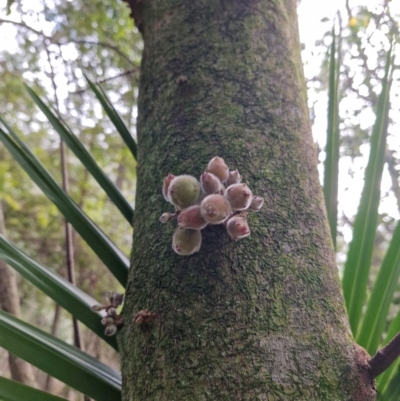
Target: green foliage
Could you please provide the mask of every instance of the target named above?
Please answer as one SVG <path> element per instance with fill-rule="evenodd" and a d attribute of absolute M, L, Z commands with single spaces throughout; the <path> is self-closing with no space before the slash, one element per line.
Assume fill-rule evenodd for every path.
<path fill-rule="evenodd" d="M 94 299 L 76 287 L 59 275 L 36 261 L 32 259 L 19 249 L 9 242 L 0 234 L 0 258 L 15 269 L 19 273 L 70 313 L 82 322 L 95 333 L 109 343 L 113 348 L 117 349 L 117 345 L 115 339 L 104 335 L 104 327 L 100 324 L 101 314 L 92 311 L 91 307 L 97 303 Z"/>
<path fill-rule="evenodd" d="M 336 43 L 337 39 L 333 28 L 332 33 L 332 42 L 330 52 L 329 79 L 329 84 L 328 123 L 328 129 L 326 150 L 326 158 L 324 168 L 324 182 L 323 186 L 325 202 L 327 211 L 328 219 L 330 226 L 332 241 L 336 249 L 337 221 L 338 187 L 339 167 L 339 131 L 338 108 L 338 91 L 339 71 L 336 52 Z"/>
<path fill-rule="evenodd" d="M 364 187 L 361 198 L 359 209 L 354 224 L 353 239 L 350 245 L 343 277 L 343 290 L 352 330 L 357 337 L 359 323 L 363 306 L 371 261 L 377 223 L 381 181 L 385 159 L 387 128 L 386 124 L 389 112 L 388 103 L 390 90 L 389 75 L 392 63 L 391 48 L 388 53 L 384 78 L 376 112 L 376 119 L 371 138 L 370 153 L 369 159 L 365 174 Z"/>
<path fill-rule="evenodd" d="M 86 79 L 90 87 L 94 93 L 112 122 L 115 126 L 118 132 L 124 141 L 126 145 L 131 152 L 134 158 L 137 159 L 137 146 L 129 131 L 105 93 L 102 89 L 100 85 L 96 86 L 89 78 L 85 76 Z"/>
<path fill-rule="evenodd" d="M 119 373 L 74 347 L 0 310 L 0 345 L 14 354 L 35 365 L 46 372 L 68 384 L 98 401 L 119 401 L 120 395 L 121 379 Z"/>
<path fill-rule="evenodd" d="M 126 284 L 128 266 L 128 262 L 126 258 L 122 253 L 110 240 L 82 211 L 59 186 L 50 174 L 33 154 L 19 138 L 11 128 L 7 125 L 9 136 L 5 131 L 0 128 L 0 140 L 34 182 L 39 186 L 45 194 L 57 207 L 64 216 L 82 236 L 88 244 L 115 276 L 122 285 Z"/>
<path fill-rule="evenodd" d="M 65 399 L 40 391 L 11 380 L 9 380 L 3 377 L 0 377 L 0 399 L 3 401 L 24 401 L 28 400 L 43 401 L 66 401 Z"/>
<path fill-rule="evenodd" d="M 99 257 L 124 286 L 126 281 L 127 263 L 126 255 L 130 246 L 130 233 L 125 220 L 132 222 L 135 172 L 136 144 L 127 127 L 134 125 L 137 93 L 130 89 L 136 82 L 142 44 L 125 7 L 97 0 L 89 2 L 56 0 L 53 6 L 44 1 L 40 11 L 52 28 L 46 33 L 20 25 L 21 33 L 16 37 L 21 51 L 0 55 L 0 108 L 5 111 L 6 130 L 0 130 L 0 137 L 6 147 L 47 195 L 40 193 L 4 148 L 0 148 L 0 194 L 6 210 L 8 231 L 16 246 L 0 237 L 0 257 L 116 349 L 115 339 L 104 336 L 97 314 L 89 310 L 93 300 L 89 294 L 109 287 L 110 275 L 100 273 Z M 400 222 L 393 233 L 385 226 L 390 243 L 376 280 L 373 275 L 380 262 L 380 257 L 371 253 L 378 243 L 379 234 L 376 230 L 379 220 L 380 183 L 384 161 L 388 113 L 390 52 L 378 54 L 376 66 L 371 70 L 351 64 L 363 58 L 364 38 L 369 26 L 378 28 L 383 22 L 390 32 L 396 28 L 388 13 L 375 14 L 362 6 L 349 20 L 348 30 L 339 34 L 347 48 L 341 49 L 334 34 L 325 71 L 329 88 L 328 123 L 324 185 L 324 193 L 333 242 L 336 244 L 339 155 L 358 158 L 362 146 L 368 142 L 371 149 L 360 208 L 355 220 L 353 236 L 344 273 L 343 286 L 351 324 L 356 340 L 372 354 L 400 331 L 400 311 L 392 321 L 390 316 L 400 271 Z M 119 374 L 65 343 L 27 324 L 0 312 L 0 344 L 44 370 L 97 400 L 118 400 L 120 388 Z M 88 294 L 74 287 L 59 275 L 35 260 L 46 260 L 46 265 L 60 267 L 64 264 L 61 244 L 63 239 L 62 222 L 58 209 L 72 222 L 83 239 L 75 237 L 78 283 Z M 368 107 L 375 110 L 376 120 L 371 139 L 369 129 L 339 116 L 339 99 L 358 91 L 360 86 L 368 87 L 368 95 L 364 95 L 365 102 L 353 114 L 358 117 Z M 378 398 L 383 401 L 397 400 L 400 389 L 400 364 L 398 361 L 378 378 Z M 0 398 L 7 400 L 35 399 L 49 401 L 60 399 L 0 378 Z M 59 139 L 55 132 L 63 138 L 85 168 L 76 159 L 69 157 L 71 191 L 67 196 L 59 187 L 60 175 L 58 151 Z M 58 94 L 55 76 L 67 76 L 68 95 Z M 36 81 L 43 88 L 26 96 L 20 76 L 31 85 Z M 353 85 L 351 75 L 366 74 L 362 84 Z M 48 55 L 47 73 L 42 73 L 43 53 Z M 86 73 L 102 82 L 102 87 L 86 77 Z M 127 146 L 121 150 L 121 142 L 114 132 L 118 132 Z M 101 192 L 87 171 L 92 174 L 105 192 Z M 27 5 L 23 12 L 27 20 L 31 11 Z M 120 216 L 109 202 L 108 197 L 119 208 Z M 380 99 L 376 94 L 380 82 L 382 86 Z M 43 305 L 45 301 L 38 295 L 35 301 Z M 49 121 L 34 108 L 37 104 Z M 40 100 L 45 96 L 55 99 L 45 102 Z M 68 126 L 59 115 L 67 115 Z M 337 248 L 340 255 L 343 250 L 339 240 Z M 368 280 L 374 284 L 370 295 Z M 10 125 L 22 133 L 18 137 Z M 379 75 L 386 68 L 382 83 Z M 114 237 L 117 247 L 107 237 Z M 355 47 L 360 54 L 353 57 Z M 87 91 L 84 76 L 91 90 Z M 20 248 L 33 256 L 29 258 Z M 52 111 L 46 104 L 54 104 Z M 106 234 L 96 226 L 103 226 Z"/>
<path fill-rule="evenodd" d="M 368 280 L 371 276 L 370 271 L 379 217 L 378 210 L 381 198 L 380 190 L 387 145 L 387 134 L 389 118 L 389 102 L 393 64 L 392 53 L 392 44 L 385 57 L 384 74 L 381 92 L 376 101 L 375 120 L 370 141 L 370 151 L 368 163 L 365 173 L 364 187 L 354 225 L 353 238 L 348 251 L 343 277 L 343 289 L 351 327 L 356 340 L 362 346 L 373 356 L 380 347 L 388 343 L 400 330 L 400 312 L 387 329 L 387 325 L 390 307 L 393 303 L 400 272 L 400 222 L 398 222 L 374 284 L 371 296 L 365 301 L 368 290 Z M 338 167 L 339 144 L 341 139 L 336 128 L 339 124 L 337 110 L 339 109 L 336 85 L 338 79 L 340 66 L 335 62 L 335 35 L 333 34 L 330 56 L 329 85 L 328 132 L 326 149 L 324 191 L 326 204 L 332 235 L 336 235 L 336 213 L 334 206 L 337 202 L 337 183 L 339 178 Z M 399 392 L 398 381 L 400 377 L 398 360 L 388 370 L 378 377 L 378 399 L 384 401 L 397 400 Z"/>

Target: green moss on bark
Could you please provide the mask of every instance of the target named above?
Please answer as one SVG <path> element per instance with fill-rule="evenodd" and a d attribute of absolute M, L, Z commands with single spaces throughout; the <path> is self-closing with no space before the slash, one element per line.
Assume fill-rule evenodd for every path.
<path fill-rule="evenodd" d="M 127 323 L 120 336 L 125 401 L 284 400 L 349 400 L 359 379 L 354 360 L 354 349 L 345 314 L 316 168 L 317 163 L 311 136 L 300 56 L 294 0 L 211 1 L 145 0 L 141 12 L 141 26 L 145 44 L 140 85 L 138 131 L 139 149 L 137 195 L 133 252 L 124 313 Z M 161 225 L 157 218 L 170 208 L 161 195 L 162 178 L 169 173 L 200 175 L 211 158 L 217 155 L 223 157 L 232 169 L 238 168 L 253 192 L 265 198 L 263 210 L 250 216 L 251 236 L 238 242 L 230 241 L 222 226 L 207 227 L 203 232 L 203 244 L 200 252 L 188 257 L 177 256 L 170 247 L 174 224 Z M 148 309 L 159 314 L 159 319 L 148 328 L 132 324 L 133 315 L 142 309 Z"/>

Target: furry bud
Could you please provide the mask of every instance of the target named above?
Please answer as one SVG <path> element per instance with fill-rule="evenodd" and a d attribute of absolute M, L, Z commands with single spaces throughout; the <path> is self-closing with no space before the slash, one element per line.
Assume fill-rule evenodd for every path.
<path fill-rule="evenodd" d="M 113 317 L 107 316 L 102 319 L 101 320 L 101 324 L 105 326 L 108 326 L 114 324 L 114 320 Z"/>
<path fill-rule="evenodd" d="M 227 187 L 234 184 L 240 183 L 242 179 L 242 177 L 238 170 L 233 170 L 235 171 L 229 171 L 229 175 L 227 180 L 226 181 L 226 185 Z"/>
<path fill-rule="evenodd" d="M 122 304 L 124 296 L 125 295 L 120 293 L 114 292 L 107 292 L 106 295 L 109 301 L 112 306 L 117 307 Z"/>
<path fill-rule="evenodd" d="M 159 220 L 164 224 L 168 223 L 172 218 L 173 214 L 166 212 L 167 213 L 163 213 L 160 217 Z"/>
<path fill-rule="evenodd" d="M 95 304 L 97 305 L 93 305 L 91 308 L 92 311 L 98 312 L 106 308 L 105 307 L 104 305 Z"/>
<path fill-rule="evenodd" d="M 200 178 L 201 187 L 204 194 L 213 194 L 218 193 L 221 189 L 222 185 L 221 182 L 217 176 L 213 174 L 208 172 L 203 172 Z"/>
<path fill-rule="evenodd" d="M 211 224 L 218 224 L 222 223 L 227 220 L 232 213 L 231 207 L 227 199 L 223 196 L 218 194 L 210 195 L 204 198 L 200 206 L 200 210 L 201 214 L 206 221 Z"/>
<path fill-rule="evenodd" d="M 116 317 L 117 316 L 117 312 L 115 308 L 109 308 L 107 311 L 108 315 L 112 317 Z"/>
<path fill-rule="evenodd" d="M 117 330 L 117 326 L 113 325 L 110 325 L 106 327 L 105 332 L 104 332 L 106 336 L 112 336 L 116 334 Z"/>
<path fill-rule="evenodd" d="M 228 179 L 229 175 L 229 169 L 225 162 L 222 158 L 218 157 L 215 157 L 209 161 L 206 171 L 213 174 L 219 178 L 219 179 L 222 183 L 224 182 Z"/>
<path fill-rule="evenodd" d="M 200 205 L 194 205 L 182 211 L 179 215 L 177 219 L 179 225 L 183 227 L 198 230 L 200 230 L 206 227 L 208 223 L 202 216 L 200 212 Z"/>
<path fill-rule="evenodd" d="M 259 211 L 262 207 L 264 203 L 264 199 L 262 197 L 258 196 L 254 196 L 252 199 L 250 206 L 248 210 L 255 211 Z"/>
<path fill-rule="evenodd" d="M 173 236 L 173 242 L 172 247 L 177 254 L 184 255 L 190 255 L 196 252 L 200 249 L 202 240 L 201 232 L 199 230 L 195 230 L 182 227 L 183 226 L 178 226 Z"/>
<path fill-rule="evenodd" d="M 171 182 L 175 177 L 175 176 L 171 174 L 167 174 L 169 175 L 164 178 L 162 192 L 164 197 L 169 203 L 170 201 L 168 197 L 168 189 Z"/>
<path fill-rule="evenodd" d="M 245 210 L 249 207 L 252 200 L 252 192 L 246 184 L 242 183 L 237 183 L 239 184 L 234 184 L 228 187 L 225 192 L 225 196 L 228 200 L 231 206 L 233 211 L 240 211 Z"/>
<path fill-rule="evenodd" d="M 177 208 L 182 209 L 186 208 L 197 203 L 199 199 L 201 191 L 199 182 L 193 177 L 189 175 L 182 175 L 174 178 L 171 182 L 168 189 L 168 197 L 170 202 L 174 204 Z"/>
<path fill-rule="evenodd" d="M 247 220 L 245 217 L 239 215 L 235 215 L 230 218 L 227 222 L 226 227 L 228 234 L 231 238 L 235 240 L 239 239 L 244 238 L 250 235 L 250 231 Z"/>

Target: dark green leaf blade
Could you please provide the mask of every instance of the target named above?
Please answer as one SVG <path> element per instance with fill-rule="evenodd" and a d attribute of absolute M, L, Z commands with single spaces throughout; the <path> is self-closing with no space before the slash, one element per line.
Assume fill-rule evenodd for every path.
<path fill-rule="evenodd" d="M 5 401 L 27 401 L 31 400 L 38 401 L 67 401 L 67 400 L 53 395 L 36 389 L 25 385 L 15 381 L 0 377 L 0 400 Z"/>
<path fill-rule="evenodd" d="M 384 78 L 382 84 L 382 90 L 378 102 L 376 113 L 376 119 L 371 138 L 370 154 L 365 174 L 365 180 L 358 211 L 355 220 L 352 240 L 350 244 L 342 282 L 345 301 L 352 331 L 355 336 L 357 335 L 366 289 L 377 223 L 380 194 L 380 186 L 385 157 L 389 92 L 390 92 L 389 74 L 391 63 L 391 55 L 392 47 L 388 52 Z"/>
<path fill-rule="evenodd" d="M 121 397 L 121 378 L 119 373 L 76 348 L 0 310 L 0 346 L 4 348 L 81 392 L 98 401 L 119 401 Z"/>
<path fill-rule="evenodd" d="M 118 350 L 117 343 L 114 337 L 104 336 L 104 328 L 101 324 L 101 314 L 91 310 L 91 306 L 98 303 L 83 291 L 76 287 L 59 275 L 31 258 L 15 246 L 8 241 L 0 233 L 0 258 L 13 268 L 19 273 L 70 313 L 108 343 L 115 349 Z"/>
<path fill-rule="evenodd" d="M 326 209 L 334 248 L 336 248 L 337 218 L 338 190 L 339 150 L 339 130 L 338 107 L 338 91 L 339 67 L 336 62 L 336 38 L 335 31 L 333 28 L 332 33 L 332 42 L 330 52 L 329 85 L 328 114 L 327 142 L 325 150 L 326 156 L 324 167 L 324 182 L 323 187 Z"/>
<path fill-rule="evenodd" d="M 359 334 L 356 339 L 358 344 L 362 346 L 372 355 L 376 353 L 381 339 L 389 309 L 398 281 L 400 274 L 400 223 L 399 221 L 393 233 L 392 239 L 382 264 L 371 295 L 367 307 Z"/>
<path fill-rule="evenodd" d="M 111 180 L 106 176 L 102 170 L 97 164 L 90 154 L 78 139 L 61 119 L 54 114 L 31 88 L 25 85 L 26 89 L 33 100 L 47 118 L 56 131 L 86 168 L 90 172 L 112 201 L 131 225 L 133 224 L 133 209 L 131 206 Z"/>
<path fill-rule="evenodd" d="M 127 279 L 128 260 L 116 246 L 86 215 L 67 194 L 63 191 L 50 174 L 29 150 L 12 130 L 9 131 L 10 135 L 0 128 L 0 140 L 15 159 L 49 199 L 53 202 L 60 211 L 114 275 L 121 284 L 125 287 Z"/>
<path fill-rule="evenodd" d="M 122 138 L 125 143 L 131 152 L 135 160 L 137 160 L 137 146 L 131 134 L 124 123 L 112 104 L 100 86 L 98 88 L 85 74 L 85 77 L 90 87 L 101 104 L 106 113 L 112 122 Z"/>

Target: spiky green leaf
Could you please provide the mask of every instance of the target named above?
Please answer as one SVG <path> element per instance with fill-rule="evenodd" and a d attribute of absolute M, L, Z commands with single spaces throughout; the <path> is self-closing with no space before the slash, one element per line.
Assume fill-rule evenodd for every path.
<path fill-rule="evenodd" d="M 137 160 L 137 147 L 136 143 L 131 134 L 122 120 L 118 113 L 105 93 L 102 89 L 100 85 L 96 86 L 85 74 L 85 77 L 90 87 L 101 104 L 106 113 L 112 122 L 125 143 L 131 152 L 135 160 Z"/>
<path fill-rule="evenodd" d="M 0 128 L 0 140 L 15 159 L 41 190 L 55 205 L 64 216 L 115 276 L 120 283 L 125 287 L 127 279 L 128 260 L 116 246 L 94 223 L 61 188 L 50 174 L 33 154 L 18 137 L 12 129 L 7 126 L 9 134 Z"/>
<path fill-rule="evenodd" d="M 333 244 L 336 249 L 337 217 L 338 191 L 339 147 L 339 130 L 338 107 L 338 92 L 339 70 L 339 66 L 336 59 L 336 38 L 335 31 L 333 28 L 332 33 L 332 42 L 330 52 L 329 85 L 328 106 L 328 117 L 327 140 L 325 151 L 326 155 L 324 166 L 324 181 L 323 188 L 326 208 Z"/>
<path fill-rule="evenodd" d="M 5 401 L 26 401 L 30 400 L 39 401 L 67 401 L 67 400 L 36 389 L 25 385 L 15 381 L 0 377 L 0 400 Z"/>
<path fill-rule="evenodd" d="M 25 85 L 26 89 L 33 100 L 40 109 L 45 115 L 51 124 L 63 140 L 81 162 L 92 175 L 130 224 L 133 225 L 133 208 L 110 179 L 106 175 L 80 141 L 72 132 L 61 118 L 55 115 L 51 110 L 31 88 Z"/>
<path fill-rule="evenodd" d="M 104 328 L 100 323 L 102 315 L 91 310 L 91 307 L 97 303 L 94 299 L 53 271 L 34 260 L 8 241 L 0 233 L 0 258 L 47 295 L 107 342 L 118 351 L 118 349 L 115 337 L 104 336 Z"/>
<path fill-rule="evenodd" d="M 78 349 L 0 310 L 0 346 L 4 348 L 23 359 L 97 401 L 119 401 L 121 397 L 121 378 L 119 373 Z"/>
<path fill-rule="evenodd" d="M 385 158 L 389 93 L 390 89 L 389 75 L 391 64 L 391 47 L 387 55 L 387 60 L 384 77 L 376 111 L 376 119 L 371 138 L 369 159 L 365 174 L 365 179 L 359 207 L 355 220 L 352 240 L 350 244 L 342 284 L 352 332 L 356 337 L 365 296 L 377 223 L 381 180 Z"/>

